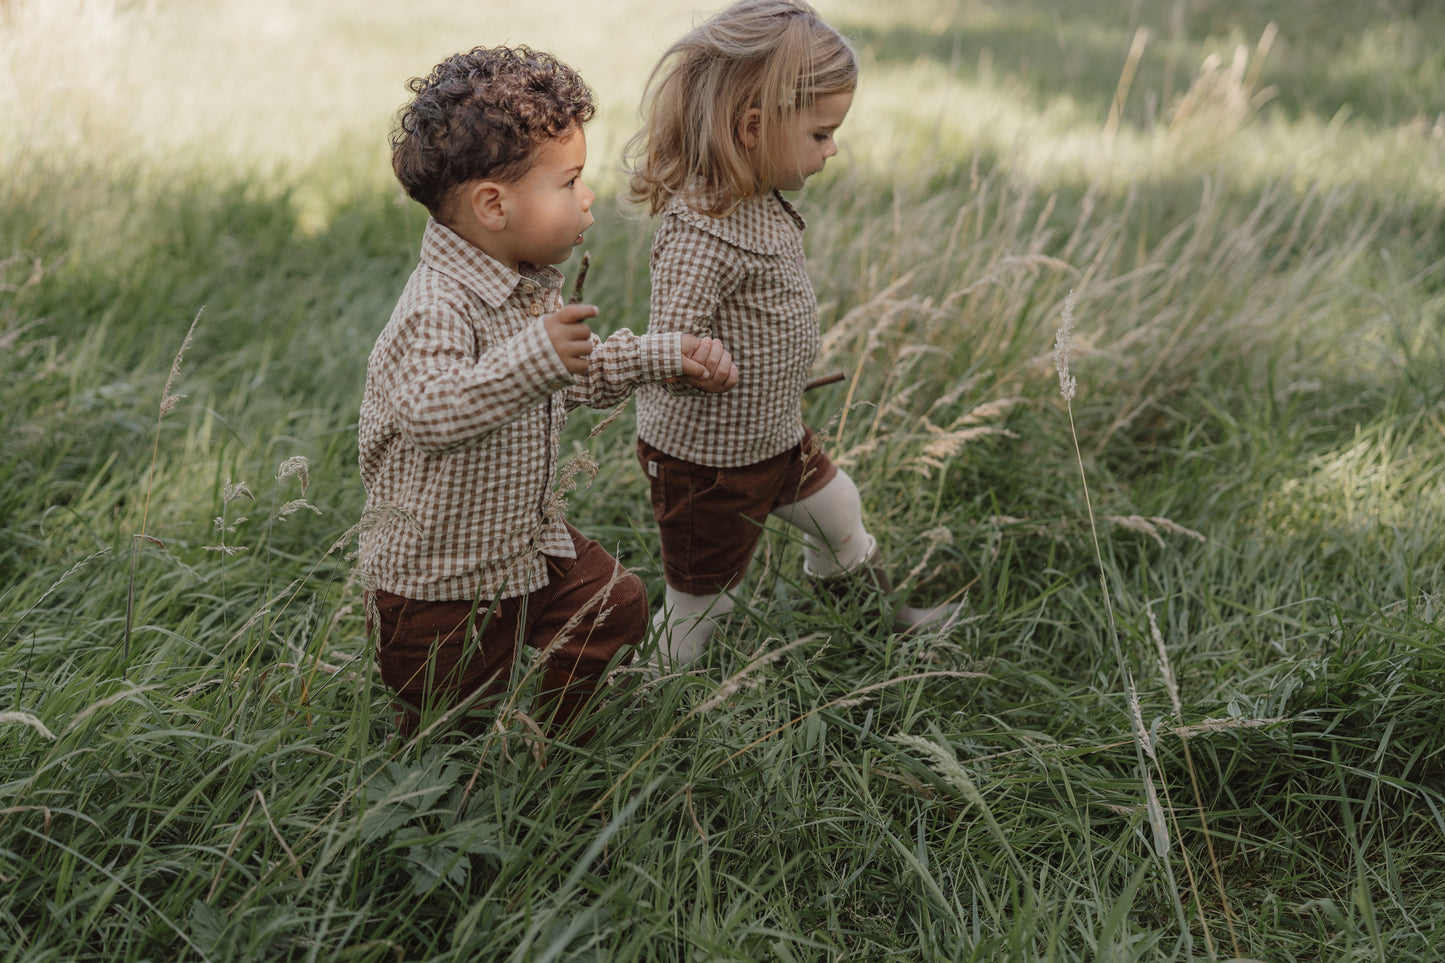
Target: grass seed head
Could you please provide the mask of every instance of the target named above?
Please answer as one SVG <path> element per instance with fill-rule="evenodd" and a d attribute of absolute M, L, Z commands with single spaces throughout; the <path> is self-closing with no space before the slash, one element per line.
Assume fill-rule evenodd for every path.
<path fill-rule="evenodd" d="M 304 456 L 298 456 L 287 457 L 279 466 L 275 477 L 277 482 L 283 481 L 288 478 L 295 477 L 299 479 L 303 496 L 309 486 L 309 460 Z"/>
<path fill-rule="evenodd" d="M 1071 352 L 1074 346 L 1073 331 L 1075 322 L 1074 313 L 1074 293 L 1071 289 L 1065 299 L 1062 315 L 1062 323 L 1057 333 L 1054 355 L 1055 367 L 1058 375 L 1061 392 L 1066 402 L 1072 402 L 1076 393 L 1076 379 L 1070 372 L 1069 365 Z"/>

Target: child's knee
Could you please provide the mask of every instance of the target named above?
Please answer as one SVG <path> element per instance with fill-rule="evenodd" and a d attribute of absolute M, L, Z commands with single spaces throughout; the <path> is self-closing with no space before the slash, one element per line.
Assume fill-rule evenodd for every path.
<path fill-rule="evenodd" d="M 640 642 L 647 631 L 650 615 L 646 588 L 640 577 L 629 571 L 620 579 L 615 591 L 613 615 L 618 621 L 618 632 L 619 640 L 616 648 Z"/>
<path fill-rule="evenodd" d="M 577 630 L 580 634 L 575 655 L 566 657 L 572 659 L 580 674 L 592 676 L 605 673 L 617 654 L 641 642 L 649 628 L 650 616 L 646 587 L 640 578 L 629 571 L 620 570 L 608 583 L 604 594 L 594 598 L 591 615 Z"/>

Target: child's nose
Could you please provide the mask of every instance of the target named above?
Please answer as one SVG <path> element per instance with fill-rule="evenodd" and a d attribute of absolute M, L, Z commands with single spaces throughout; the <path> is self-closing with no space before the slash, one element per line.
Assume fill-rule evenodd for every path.
<path fill-rule="evenodd" d="M 582 199 L 582 211 L 588 211 L 596 199 L 596 195 L 587 185 L 583 184 Z"/>

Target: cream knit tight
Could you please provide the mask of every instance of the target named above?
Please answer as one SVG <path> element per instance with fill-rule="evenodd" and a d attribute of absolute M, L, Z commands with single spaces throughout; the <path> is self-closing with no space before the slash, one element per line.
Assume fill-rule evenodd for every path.
<path fill-rule="evenodd" d="M 840 469 L 835 477 L 819 491 L 796 502 L 776 508 L 770 513 L 804 532 L 804 570 L 809 577 L 825 578 L 855 567 L 863 562 L 873 553 L 876 542 L 863 526 L 859 493 L 851 478 Z M 664 604 L 653 616 L 653 625 L 659 636 L 656 670 L 681 669 L 699 656 L 720 619 L 735 607 L 735 601 L 730 594 L 693 595 L 667 586 Z"/>

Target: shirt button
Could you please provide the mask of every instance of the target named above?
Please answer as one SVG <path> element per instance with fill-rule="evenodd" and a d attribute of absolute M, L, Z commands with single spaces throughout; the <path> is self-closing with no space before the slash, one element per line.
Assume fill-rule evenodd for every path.
<path fill-rule="evenodd" d="M 528 306 L 528 311 L 532 317 L 537 317 L 541 316 L 543 309 L 541 302 L 533 302 Z"/>
<path fill-rule="evenodd" d="M 528 295 L 535 293 L 536 289 L 535 285 L 530 282 L 524 282 L 521 286 L 522 293 Z"/>

